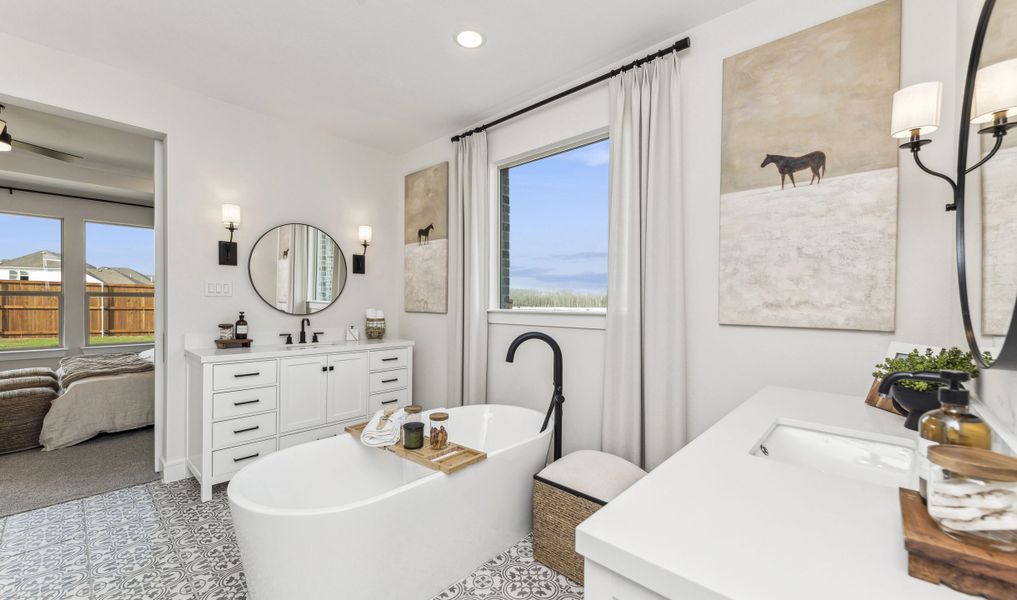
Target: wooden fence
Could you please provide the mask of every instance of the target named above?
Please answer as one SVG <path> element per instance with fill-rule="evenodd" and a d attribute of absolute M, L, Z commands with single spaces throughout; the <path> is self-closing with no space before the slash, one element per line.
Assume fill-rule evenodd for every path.
<path fill-rule="evenodd" d="M 86 284 L 86 294 L 99 294 L 89 296 L 89 336 L 141 336 L 154 334 L 154 286 L 150 284 L 120 284 L 114 285 Z M 59 329 L 59 298 L 55 296 L 6 295 L 2 292 L 61 292 L 60 282 L 14 281 L 0 281 L 0 338 L 36 338 L 57 337 Z M 104 295 L 117 293 L 146 294 L 146 296 L 129 297 Z"/>

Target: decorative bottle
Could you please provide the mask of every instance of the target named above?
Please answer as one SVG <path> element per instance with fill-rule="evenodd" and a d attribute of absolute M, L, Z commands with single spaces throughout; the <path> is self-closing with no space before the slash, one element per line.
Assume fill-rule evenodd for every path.
<path fill-rule="evenodd" d="M 242 340 L 248 338 L 248 324 L 245 318 L 244 313 L 242 310 L 239 314 L 239 318 L 236 322 L 234 331 L 235 339 Z"/>

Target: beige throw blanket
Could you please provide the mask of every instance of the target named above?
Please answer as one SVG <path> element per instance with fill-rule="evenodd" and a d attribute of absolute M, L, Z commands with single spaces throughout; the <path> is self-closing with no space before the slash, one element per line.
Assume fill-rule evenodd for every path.
<path fill-rule="evenodd" d="M 93 377 L 145 372 L 154 370 L 154 364 L 133 353 L 118 353 L 88 356 L 76 356 L 65 358 L 60 361 L 62 374 L 61 383 L 65 391 L 74 382 Z"/>

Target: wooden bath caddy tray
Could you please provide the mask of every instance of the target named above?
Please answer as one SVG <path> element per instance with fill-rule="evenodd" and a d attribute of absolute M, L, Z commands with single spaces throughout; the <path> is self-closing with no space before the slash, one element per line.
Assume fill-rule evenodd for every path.
<path fill-rule="evenodd" d="M 932 583 L 945 585 L 960 592 L 993 600 L 1011 600 L 1017 597 L 1017 554 L 989 550 L 961 542 L 944 534 L 930 516 L 918 493 L 911 490 L 900 489 L 900 500 L 906 549 L 909 553 L 908 564 L 909 575 Z"/>
<path fill-rule="evenodd" d="M 429 445 L 429 437 L 424 436 L 424 447 L 414 450 L 409 450 L 404 447 L 402 441 L 396 444 L 382 448 L 420 465 L 449 474 L 456 472 L 486 459 L 487 453 L 450 442 L 441 450 L 431 449 Z M 345 426 L 345 431 L 359 438 L 368 423 Z"/>
<path fill-rule="evenodd" d="M 250 348 L 253 342 L 253 339 L 215 339 L 215 343 L 218 349 L 243 348 Z"/>

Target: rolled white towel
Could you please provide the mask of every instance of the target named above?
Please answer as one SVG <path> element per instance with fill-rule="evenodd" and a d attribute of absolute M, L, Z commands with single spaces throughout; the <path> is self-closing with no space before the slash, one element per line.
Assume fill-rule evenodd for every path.
<path fill-rule="evenodd" d="M 399 442 L 401 437 L 401 428 L 406 415 L 402 408 L 390 415 L 386 424 L 379 430 L 378 425 L 384 414 L 384 410 L 380 410 L 375 413 L 370 421 L 361 434 L 361 440 L 365 445 L 373 447 L 381 447 L 393 445 Z"/>
<path fill-rule="evenodd" d="M 1004 489 L 989 489 L 985 488 L 980 492 L 963 495 L 957 495 L 944 490 L 942 486 L 934 484 L 928 500 L 929 506 L 964 508 L 972 507 L 981 509 L 1004 510 L 1013 507 L 1017 501 L 1017 496 L 1011 491 Z"/>

